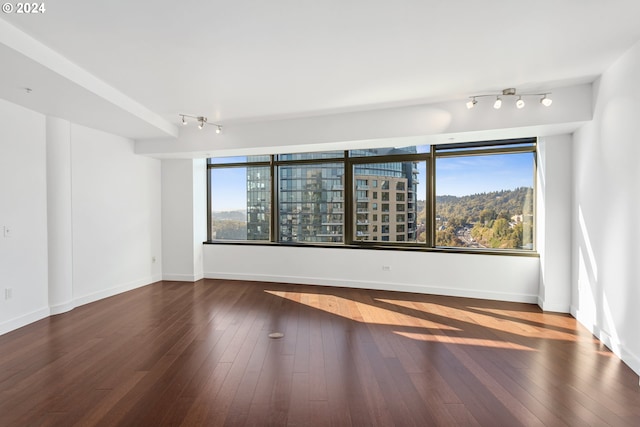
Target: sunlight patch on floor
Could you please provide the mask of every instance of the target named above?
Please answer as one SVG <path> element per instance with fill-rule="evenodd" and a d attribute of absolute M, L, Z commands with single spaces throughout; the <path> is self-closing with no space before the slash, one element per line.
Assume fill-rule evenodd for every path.
<path fill-rule="evenodd" d="M 445 344 L 467 345 L 481 347 L 498 348 L 514 350 L 535 351 L 535 349 L 518 344 L 501 341 L 459 337 L 445 337 L 438 335 L 394 331 L 395 334 L 411 339 L 421 341 L 439 342 Z"/>
<path fill-rule="evenodd" d="M 371 323 L 393 326 L 404 326 L 426 328 L 440 330 L 444 330 L 459 331 L 461 329 L 445 324 L 429 320 L 388 309 L 377 307 L 373 305 L 340 297 L 333 295 L 315 294 L 311 293 L 286 292 L 266 290 L 264 291 L 270 294 L 279 297 L 339 316 L 358 322 Z M 357 309 L 356 313 L 349 309 L 349 306 L 355 303 Z"/>

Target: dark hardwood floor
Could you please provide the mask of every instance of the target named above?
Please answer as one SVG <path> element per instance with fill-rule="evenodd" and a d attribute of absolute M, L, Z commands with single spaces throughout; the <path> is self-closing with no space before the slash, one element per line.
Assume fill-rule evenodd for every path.
<path fill-rule="evenodd" d="M 474 426 L 640 426 L 640 389 L 637 376 L 570 316 L 544 313 L 533 305 L 390 292 L 237 281 L 205 280 L 195 283 L 162 282 L 78 308 L 0 336 L 0 426 L 219 426 L 325 426 Z M 283 332 L 283 339 L 268 338 L 271 332 Z"/>

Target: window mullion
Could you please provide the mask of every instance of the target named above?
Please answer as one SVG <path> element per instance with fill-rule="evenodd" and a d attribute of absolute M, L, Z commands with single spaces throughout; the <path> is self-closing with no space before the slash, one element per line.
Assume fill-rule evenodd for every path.
<path fill-rule="evenodd" d="M 344 244 L 349 245 L 353 243 L 353 225 L 355 221 L 353 205 L 354 207 L 353 190 L 353 163 L 349 160 L 347 151 L 345 151 L 344 171 L 343 200 L 343 240 Z"/>
<path fill-rule="evenodd" d="M 436 209 L 436 205 L 435 201 L 436 197 L 436 185 L 435 162 L 435 157 L 436 147 L 434 144 L 431 148 L 431 154 L 427 162 L 427 192 L 425 205 L 426 217 L 425 221 L 427 225 L 426 233 L 427 233 L 425 241 L 428 247 L 432 248 L 435 247 L 436 225 L 435 215 Z"/>
<path fill-rule="evenodd" d="M 271 196 L 270 201 L 271 205 L 270 218 L 270 242 L 277 242 L 279 234 L 279 197 L 278 184 L 277 169 L 275 165 L 275 155 L 270 155 L 270 181 Z"/>

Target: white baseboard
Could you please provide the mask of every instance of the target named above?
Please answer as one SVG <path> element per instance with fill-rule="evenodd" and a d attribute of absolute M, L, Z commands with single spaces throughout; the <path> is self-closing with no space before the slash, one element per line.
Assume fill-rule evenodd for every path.
<path fill-rule="evenodd" d="M 140 279 L 123 284 L 117 285 L 113 287 L 74 298 L 73 302 L 75 307 L 76 307 L 93 302 L 106 298 L 154 283 L 163 279 L 159 276 L 151 276 L 146 278 Z"/>
<path fill-rule="evenodd" d="M 68 302 L 61 304 L 54 305 L 50 305 L 50 314 L 53 315 L 61 314 L 69 311 L 76 307 L 74 301 L 68 301 Z"/>
<path fill-rule="evenodd" d="M 0 324 L 0 335 L 2 335 L 27 325 L 45 318 L 49 316 L 50 312 L 49 307 L 45 307 L 40 309 L 15 318 L 11 319 Z"/>
<path fill-rule="evenodd" d="M 628 366 L 638 375 L 640 376 L 640 358 L 627 349 L 624 345 L 617 342 L 613 339 L 609 333 L 595 326 L 593 333 L 599 340 Z"/>
<path fill-rule="evenodd" d="M 542 299 L 539 295 L 537 299 L 537 304 L 542 310 L 546 312 L 565 313 L 571 313 L 571 307 L 567 305 L 547 303 Z"/>
<path fill-rule="evenodd" d="M 76 307 L 103 299 L 160 281 L 163 278 L 159 276 L 151 276 L 130 282 L 122 284 L 103 290 L 77 297 L 68 302 L 51 306 L 11 319 L 0 324 L 0 335 L 7 333 L 52 315 L 61 314 L 69 311 Z"/>
<path fill-rule="evenodd" d="M 580 311 L 574 306 L 572 306 L 571 311 L 572 316 L 577 319 L 579 323 L 583 326 L 597 338 L 610 350 L 637 374 L 640 376 L 640 357 L 632 352 L 622 344 L 615 342 L 614 341 L 609 333 L 605 331 L 597 325 L 589 323 L 590 324 L 585 323 L 583 318 L 581 321 Z"/>
<path fill-rule="evenodd" d="M 178 281 L 191 282 L 195 282 L 204 278 L 205 278 L 204 274 L 163 274 L 162 279 L 166 281 Z"/>
<path fill-rule="evenodd" d="M 412 284 L 404 284 L 384 282 L 344 280 L 311 277 L 291 276 L 276 276 L 253 274 L 247 274 L 212 272 L 205 272 L 204 277 L 210 279 L 241 280 L 298 284 L 343 287 L 365 289 L 396 291 L 449 296 L 527 303 L 536 304 L 538 295 L 530 295 L 477 290 L 478 289 L 450 288 Z"/>
<path fill-rule="evenodd" d="M 640 357 L 639 357 L 631 352 L 622 345 L 621 352 L 621 358 L 636 374 L 640 376 Z M 639 384 L 640 386 L 640 381 Z"/>
<path fill-rule="evenodd" d="M 577 319 L 578 317 L 578 310 L 576 306 L 572 305 L 571 305 L 570 309 L 570 313 L 573 317 Z"/>

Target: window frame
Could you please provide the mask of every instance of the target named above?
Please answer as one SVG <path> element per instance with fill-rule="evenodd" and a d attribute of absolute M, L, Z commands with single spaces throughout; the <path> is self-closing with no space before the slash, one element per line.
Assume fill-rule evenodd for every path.
<path fill-rule="evenodd" d="M 477 156 L 533 153 L 533 185 L 532 189 L 533 197 L 533 204 L 532 211 L 534 212 L 532 225 L 533 229 L 532 238 L 532 249 L 507 249 L 479 248 L 461 248 L 472 253 L 498 253 L 540 256 L 537 252 L 536 232 L 537 228 L 537 185 L 535 177 L 537 176 L 537 138 L 522 138 L 516 139 L 482 142 L 474 142 L 436 145 L 432 146 L 433 172 L 434 176 L 431 177 L 430 184 L 432 186 L 433 196 L 430 200 L 432 214 L 430 228 L 433 232 L 431 244 L 434 249 L 441 249 L 447 251 L 457 251 L 458 247 L 437 246 L 435 241 L 436 219 L 436 175 L 435 164 L 438 158 L 466 157 Z"/>
<path fill-rule="evenodd" d="M 430 146 L 430 151 L 419 153 L 405 153 L 363 156 L 350 156 L 349 151 L 344 149 L 343 156 L 322 158 L 312 153 L 300 153 L 293 156 L 309 154 L 311 158 L 301 159 L 287 159 L 280 155 L 269 155 L 269 161 L 243 162 L 232 162 L 228 163 L 207 161 L 207 240 L 205 244 L 281 245 L 288 246 L 313 247 L 387 249 L 401 249 L 434 252 L 503 255 L 516 256 L 538 256 L 536 241 L 537 217 L 536 212 L 537 138 L 520 138 L 516 139 L 459 143 L 434 144 Z M 533 153 L 534 162 L 533 167 L 533 249 L 503 249 L 435 246 L 436 226 L 436 159 L 447 157 L 462 157 L 512 153 Z M 355 232 L 357 215 L 355 211 L 356 183 L 354 179 L 354 166 L 363 164 L 409 162 L 426 162 L 426 176 L 420 178 L 426 180 L 425 213 L 425 242 L 403 242 L 378 240 L 362 241 L 355 238 Z M 343 241 L 335 243 L 331 242 L 279 242 L 280 230 L 279 178 L 278 173 L 280 166 L 294 166 L 324 163 L 342 163 L 344 169 L 343 190 Z M 269 166 L 271 175 L 270 184 L 271 206 L 269 240 L 211 240 L 211 176 L 210 169 L 253 166 Z M 367 190 L 390 191 L 384 189 L 384 176 L 374 185 L 369 182 Z M 414 195 L 415 200 L 404 200 L 404 204 L 411 202 L 417 205 L 420 195 Z M 380 198 L 377 198 L 378 208 L 376 212 L 380 213 Z M 417 221 L 418 211 L 416 206 L 415 220 Z"/>
<path fill-rule="evenodd" d="M 273 213 L 273 201 L 274 181 L 273 183 L 274 172 L 272 162 L 273 155 L 269 157 L 272 159 L 268 161 L 244 162 L 212 163 L 211 158 L 207 159 L 207 168 L 206 172 L 207 188 L 207 243 L 247 243 L 262 244 L 272 242 L 273 226 L 274 222 Z M 228 240 L 224 239 L 216 240 L 212 239 L 212 212 L 211 208 L 212 204 L 212 169 L 250 168 L 248 167 L 269 167 L 270 173 L 270 199 L 271 208 L 269 226 L 269 240 Z"/>

